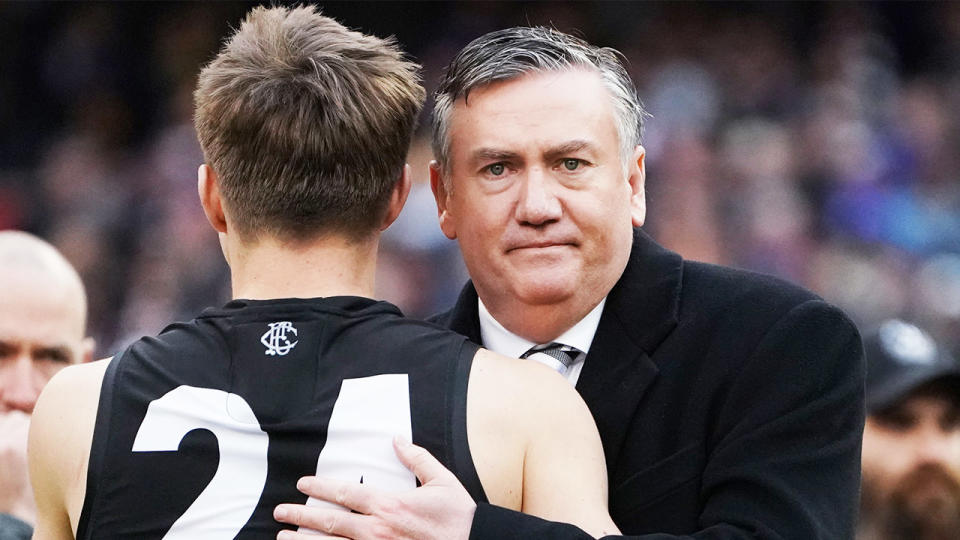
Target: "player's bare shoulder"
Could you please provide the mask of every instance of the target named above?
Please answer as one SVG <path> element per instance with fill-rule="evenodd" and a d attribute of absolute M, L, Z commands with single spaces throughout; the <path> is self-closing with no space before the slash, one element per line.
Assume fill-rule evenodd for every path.
<path fill-rule="evenodd" d="M 570 384 L 556 372 L 536 362 L 506 357 L 485 349 L 480 349 L 474 359 L 468 390 L 467 423 L 470 448 L 479 476 L 489 499 L 500 506 L 519 509 L 521 504 L 523 469 L 530 442 L 538 437 L 542 431 L 552 429 L 549 425 L 556 416 L 556 412 L 584 406 L 579 396 Z"/>
<path fill-rule="evenodd" d="M 112 358 L 109 358 L 89 363 L 72 365 L 61 370 L 53 376 L 40 395 L 34 413 L 34 422 L 39 414 L 45 423 L 49 417 L 55 417 L 63 419 L 70 418 L 76 420 L 90 415 L 90 408 L 85 405 L 92 405 L 94 419 L 99 398 L 99 393 L 105 372 Z"/>
<path fill-rule="evenodd" d="M 111 358 L 84 364 L 72 365 L 58 372 L 48 383 L 39 397 L 32 416 L 28 448 L 32 482 L 39 497 L 41 490 L 56 498 L 68 515 L 73 529 L 76 530 L 86 486 L 86 475 L 94 427 L 96 422 L 101 387 L 106 369 Z M 56 491 L 47 490 L 48 486 L 57 486 Z"/>
<path fill-rule="evenodd" d="M 78 443 L 83 441 L 73 439 L 83 434 L 91 435 L 97 412 L 101 385 L 107 367 L 112 358 L 98 361 L 66 367 L 53 376 L 40 395 L 32 416 L 31 443 L 36 440 L 38 446 L 31 446 L 32 450 L 42 451 L 51 443 Z M 63 447 L 53 449 L 59 456 Z"/>
<path fill-rule="evenodd" d="M 571 522 L 598 537 L 618 530 L 607 512 L 607 476 L 601 441 L 589 410 L 572 385 L 555 371 L 535 361 L 512 359 L 481 349 L 475 357 L 468 390 L 468 437 L 478 474 L 491 502 L 520 510 L 550 520 Z M 505 497 L 507 504 L 503 504 L 496 497 Z"/>
<path fill-rule="evenodd" d="M 555 371 L 538 362 L 507 357 L 485 349 L 479 349 L 471 373 L 470 390 L 489 397 L 494 413 L 499 412 L 510 417 L 495 420 L 509 422 L 518 427 L 528 427 L 539 426 L 544 418 L 562 416 L 574 411 L 585 410 L 585 405 L 579 395 L 570 383 Z M 534 425 L 518 425 L 527 421 Z"/>

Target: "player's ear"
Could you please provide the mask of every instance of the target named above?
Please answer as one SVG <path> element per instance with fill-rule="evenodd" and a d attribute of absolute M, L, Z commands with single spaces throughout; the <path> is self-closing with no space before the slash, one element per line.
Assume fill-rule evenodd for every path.
<path fill-rule="evenodd" d="M 439 224 L 444 235 L 451 239 L 457 238 L 455 221 L 449 210 L 449 186 L 450 178 L 444 176 L 443 167 L 435 160 L 430 162 L 429 167 L 431 188 L 437 205 Z"/>
<path fill-rule="evenodd" d="M 227 225 L 216 173 L 209 165 L 204 163 L 199 166 L 198 173 L 198 192 L 201 204 L 208 221 L 215 230 L 219 233 L 226 233 L 227 229 Z"/>
<path fill-rule="evenodd" d="M 637 145 L 634 150 L 628 163 L 627 176 L 627 180 L 630 186 L 630 210 L 633 226 L 638 227 L 642 226 L 645 220 L 646 208 L 644 186 L 645 188 L 645 151 L 642 146 Z"/>
<path fill-rule="evenodd" d="M 394 222 L 399 215 L 407 199 L 412 184 L 411 175 L 411 169 L 409 164 L 405 164 L 400 177 L 394 187 L 389 200 L 386 213 L 380 227 L 381 231 L 385 230 Z"/>
<path fill-rule="evenodd" d="M 87 337 L 82 340 L 81 347 L 80 363 L 88 363 L 93 361 L 93 356 L 95 348 L 95 340 L 91 337 Z"/>

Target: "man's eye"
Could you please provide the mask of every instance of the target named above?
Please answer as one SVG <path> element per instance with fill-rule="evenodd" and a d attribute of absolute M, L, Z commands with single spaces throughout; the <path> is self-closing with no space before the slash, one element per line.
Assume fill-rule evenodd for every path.
<path fill-rule="evenodd" d="M 960 408 L 959 410 L 955 404 L 940 418 L 940 426 L 944 431 L 951 432 L 960 430 Z"/>
<path fill-rule="evenodd" d="M 60 349 L 43 349 L 35 352 L 34 357 L 37 360 L 43 360 L 60 364 L 70 364 L 70 358 L 68 353 Z"/>
<path fill-rule="evenodd" d="M 581 163 L 580 159 L 568 158 L 563 160 L 563 165 L 568 171 L 572 171 L 576 170 L 580 167 Z"/>
<path fill-rule="evenodd" d="M 911 429 L 917 424 L 917 419 L 913 416 L 903 411 L 894 409 L 889 411 L 882 411 L 874 414 L 875 420 L 880 424 L 889 429 L 897 431 L 906 431 Z"/>
<path fill-rule="evenodd" d="M 487 167 L 488 171 L 491 175 L 498 176 L 502 175 L 505 171 L 505 166 L 501 163 L 496 163 Z"/>

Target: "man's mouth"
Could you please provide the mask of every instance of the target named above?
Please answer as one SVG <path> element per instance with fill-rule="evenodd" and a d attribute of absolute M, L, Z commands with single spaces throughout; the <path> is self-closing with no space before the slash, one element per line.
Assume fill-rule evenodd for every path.
<path fill-rule="evenodd" d="M 511 246 L 506 251 L 508 253 L 521 250 L 546 249 L 555 248 L 572 247 L 576 245 L 572 242 L 560 241 L 538 241 L 534 242 L 529 242 Z"/>

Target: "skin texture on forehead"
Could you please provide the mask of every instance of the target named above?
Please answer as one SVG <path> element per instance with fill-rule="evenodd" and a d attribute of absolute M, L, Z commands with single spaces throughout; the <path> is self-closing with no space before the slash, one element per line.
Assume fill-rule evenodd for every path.
<path fill-rule="evenodd" d="M 0 236 L 0 280 L 6 292 L 0 299 L 0 309 L 13 315 L 20 312 L 22 317 L 29 315 L 32 320 L 18 323 L 16 319 L 6 321 L 8 325 L 18 327 L 18 333 L 25 333 L 52 338 L 55 334 L 60 339 L 80 340 L 84 338 L 86 319 L 86 298 L 81 280 L 71 265 L 49 244 L 28 234 L 17 231 L 1 231 Z"/>
<path fill-rule="evenodd" d="M 558 120 L 577 115 L 582 133 L 595 132 L 611 137 L 619 145 L 619 135 L 616 128 L 612 98 L 596 72 L 586 68 L 569 68 L 556 71 L 536 71 L 513 78 L 495 82 L 472 89 L 469 94 L 456 100 L 450 114 L 450 167 L 454 164 L 455 156 L 459 156 L 458 147 L 466 143 L 472 148 L 479 145 L 477 137 L 488 137 L 494 140 L 502 140 L 510 145 L 543 145 L 551 142 L 530 137 L 535 133 L 530 131 L 504 131 L 497 129 L 495 122 L 490 124 L 485 132 L 471 131 L 468 138 L 461 135 L 465 122 L 457 120 L 468 110 L 471 116 L 495 116 L 507 121 L 517 122 L 519 126 L 532 128 L 542 124 L 541 117 L 532 117 L 528 114 L 533 110 L 556 115 Z M 512 96 L 509 108 L 501 97 L 507 94 Z M 476 124 L 469 122 L 471 128 L 478 128 Z M 584 99 L 591 96 L 598 99 Z M 561 131 L 551 135 L 561 135 Z"/>
<path fill-rule="evenodd" d="M 77 292 L 76 288 L 42 273 L 19 272 L 8 269 L 0 269 L 0 281 L 8 291 L 0 301 L 0 341 L 12 340 L 23 341 L 50 346 L 69 345 L 71 347 L 84 338 L 85 308 L 81 295 Z"/>

